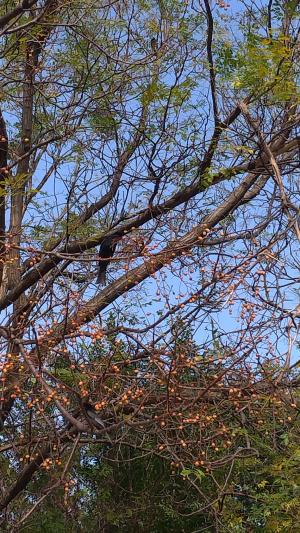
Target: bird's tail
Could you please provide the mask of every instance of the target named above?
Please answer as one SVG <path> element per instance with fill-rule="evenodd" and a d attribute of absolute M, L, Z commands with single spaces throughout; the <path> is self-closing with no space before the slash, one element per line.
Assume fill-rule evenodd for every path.
<path fill-rule="evenodd" d="M 105 285 L 106 283 L 106 269 L 99 269 L 97 278 L 96 283 L 100 285 Z"/>

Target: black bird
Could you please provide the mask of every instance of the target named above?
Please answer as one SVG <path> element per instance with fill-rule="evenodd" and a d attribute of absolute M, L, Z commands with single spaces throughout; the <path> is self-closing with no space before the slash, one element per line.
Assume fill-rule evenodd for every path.
<path fill-rule="evenodd" d="M 119 238 L 117 239 L 114 237 L 107 237 L 102 241 L 99 251 L 98 274 L 96 283 L 98 284 L 105 285 L 106 281 L 106 274 L 107 268 L 111 258 L 113 257 Z"/>
<path fill-rule="evenodd" d="M 84 408 L 88 419 L 91 423 L 94 426 L 99 429 L 104 429 L 105 425 L 101 418 L 99 414 L 96 410 L 93 405 L 86 401 L 83 405 Z"/>
<path fill-rule="evenodd" d="M 157 39 L 154 37 L 153 37 L 150 42 L 152 50 L 155 55 L 157 55 L 158 50 L 158 46 Z"/>

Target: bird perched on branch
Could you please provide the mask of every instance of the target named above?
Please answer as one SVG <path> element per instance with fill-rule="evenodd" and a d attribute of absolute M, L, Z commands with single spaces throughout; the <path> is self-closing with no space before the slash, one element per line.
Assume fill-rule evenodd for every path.
<path fill-rule="evenodd" d="M 105 425 L 96 409 L 95 409 L 93 405 L 86 401 L 83 405 L 84 408 L 88 419 L 92 425 L 99 429 L 101 429 L 105 428 Z"/>
<path fill-rule="evenodd" d="M 99 253 L 98 274 L 97 278 L 96 283 L 101 285 L 105 285 L 106 281 L 106 274 L 107 268 L 111 258 L 113 257 L 119 238 L 113 237 L 106 237 L 102 242 L 100 246 Z"/>
<path fill-rule="evenodd" d="M 151 48 L 154 54 L 157 55 L 158 50 L 158 46 L 157 39 L 154 37 L 153 37 L 150 42 L 151 46 Z"/>

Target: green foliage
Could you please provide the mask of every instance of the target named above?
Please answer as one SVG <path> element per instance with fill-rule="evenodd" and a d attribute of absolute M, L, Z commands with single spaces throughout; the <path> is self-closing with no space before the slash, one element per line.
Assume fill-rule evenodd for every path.
<path fill-rule="evenodd" d="M 107 138 L 111 137 L 114 135 L 117 125 L 117 123 L 112 114 L 108 112 L 105 108 L 98 108 L 95 112 L 90 115 L 89 120 L 90 124 L 94 130 L 102 134 Z"/>
<path fill-rule="evenodd" d="M 66 518 L 63 512 L 57 506 L 53 505 L 53 507 L 48 507 L 39 514 L 39 519 L 30 523 L 21 530 L 25 533 L 32 533 L 30 532 L 39 533 L 66 533 L 66 527 L 68 523 L 68 531 L 76 533 L 75 524 L 72 525 Z"/>
<path fill-rule="evenodd" d="M 251 531 L 255 533 L 263 530 L 268 533 L 275 532 L 291 532 L 296 524 L 300 523 L 300 479 L 299 462 L 298 427 L 289 431 L 289 438 L 294 444 L 280 444 L 280 440 L 287 442 L 287 433 L 283 435 L 278 434 L 275 438 L 275 445 L 267 447 L 264 441 L 268 440 L 271 436 L 268 430 L 260 436 L 256 434 L 256 448 L 259 454 L 256 458 L 241 460 L 237 462 L 231 482 L 232 496 L 226 497 L 223 509 L 225 524 L 234 531 L 246 532 Z M 265 427 L 270 425 L 266 419 Z"/>
<path fill-rule="evenodd" d="M 297 438 L 297 431 L 291 430 L 288 435 L 293 443 L 287 446 L 279 444 L 280 435 L 276 436 L 277 444 L 267 452 L 263 441 L 266 437 L 263 432 L 256 439 L 257 456 L 236 459 L 224 496 L 216 494 L 216 486 L 209 475 L 200 468 L 185 468 L 178 472 L 173 472 L 167 462 L 155 455 L 142 453 L 133 446 L 123 448 L 122 461 L 110 461 L 114 456 L 114 450 L 96 444 L 85 446 L 73 467 L 72 475 L 77 487 L 68 497 L 68 506 L 73 509 L 73 517 L 76 516 L 76 523 L 57 506 L 53 495 L 45 502 L 37 515 L 24 530 L 33 533 L 44 531 L 62 531 L 68 526 L 68 531 L 105 530 L 128 533 L 132 531 L 149 533 L 174 532 L 190 532 L 205 526 L 209 532 L 215 530 L 213 514 L 201 510 L 203 502 L 189 481 L 198 484 L 205 495 L 210 501 L 219 498 L 219 504 L 216 509 L 223 527 L 219 530 L 224 533 L 230 531 L 241 533 L 266 531 L 266 533 L 277 532 L 292 532 L 295 524 L 300 523 L 300 496 L 299 445 L 294 442 Z M 228 474 L 228 468 L 224 465 L 216 474 L 219 485 L 223 486 Z M 249 428 L 250 439 L 253 434 Z"/>
<path fill-rule="evenodd" d="M 56 369 L 55 374 L 56 377 L 65 384 L 71 387 L 78 384 L 81 380 L 83 382 L 87 381 L 87 377 L 80 373 L 81 372 L 76 372 L 72 371 L 67 368 L 58 368 L 60 369 Z"/>
<path fill-rule="evenodd" d="M 249 34 L 245 49 L 239 51 L 237 55 L 237 63 L 239 70 L 234 81 L 234 87 L 249 90 L 259 95 L 269 93 L 270 102 L 283 102 L 288 100 L 298 91 L 293 76 L 292 51 L 289 41 L 286 36 L 280 35 L 276 38 L 263 38 L 254 34 Z"/>
<path fill-rule="evenodd" d="M 172 474 L 169 467 L 161 458 L 150 455 L 143 458 L 138 450 L 128 449 L 123 451 L 124 463 L 109 462 L 110 452 L 107 452 L 108 463 L 102 457 L 104 451 L 102 447 L 92 445 L 82 449 L 80 462 L 75 466 L 72 474 L 78 481 L 78 489 L 70 496 L 69 504 L 74 510 L 77 517 L 77 531 L 97 531 L 108 530 L 112 532 L 118 532 L 129 533 L 133 531 L 140 532 L 162 533 L 183 531 L 187 533 L 199 527 L 212 525 L 207 516 L 185 518 L 182 514 L 193 510 L 193 503 L 197 497 L 197 493 L 190 490 L 186 493 L 186 482 L 182 476 Z M 73 531 L 73 521 L 63 514 L 53 502 L 43 505 L 43 510 L 30 525 L 31 533 L 40 533 L 42 527 L 47 528 L 52 523 L 52 531 L 56 531 L 56 522 L 59 530 L 65 524 L 69 531 Z"/>
<path fill-rule="evenodd" d="M 254 32 L 249 32 L 245 44 L 240 43 L 239 48 L 235 47 L 228 41 L 222 42 L 217 49 L 216 65 L 218 73 L 223 79 L 231 81 L 234 88 L 252 94 L 257 98 L 266 95 L 268 99 L 269 104 L 285 102 L 298 93 L 293 63 L 293 48 L 288 38 L 284 35 L 280 34 L 269 38 L 265 38 Z"/>

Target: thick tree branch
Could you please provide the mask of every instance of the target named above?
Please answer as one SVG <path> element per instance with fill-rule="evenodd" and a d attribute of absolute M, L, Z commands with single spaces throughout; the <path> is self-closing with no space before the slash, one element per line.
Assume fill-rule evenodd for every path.
<path fill-rule="evenodd" d="M 0 29 L 5 28 L 6 25 L 11 21 L 16 18 L 20 15 L 24 13 L 36 4 L 37 4 L 38 0 L 23 0 L 17 7 L 4 15 L 0 18 Z"/>

